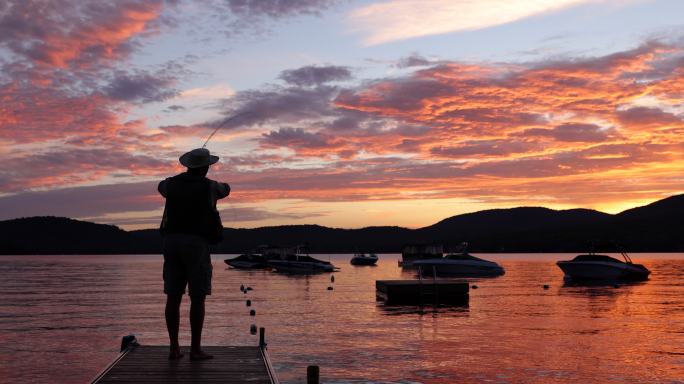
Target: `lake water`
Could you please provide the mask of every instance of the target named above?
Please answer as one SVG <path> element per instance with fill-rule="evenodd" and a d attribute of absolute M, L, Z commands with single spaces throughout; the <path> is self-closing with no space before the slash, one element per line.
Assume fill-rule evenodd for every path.
<path fill-rule="evenodd" d="M 554 262 L 574 255 L 517 255 L 476 255 L 500 262 L 508 272 L 501 278 L 471 280 L 480 288 L 471 290 L 469 306 L 446 308 L 386 307 L 375 300 L 375 279 L 414 278 L 413 274 L 396 266 L 400 255 L 381 255 L 378 267 L 354 267 L 349 264 L 350 255 L 317 255 L 343 268 L 335 274 L 334 290 L 328 290 L 330 274 L 296 277 L 267 272 L 247 272 L 224 268 L 222 255 L 215 255 L 213 294 L 207 301 L 204 345 L 256 345 L 259 340 L 248 332 L 252 323 L 265 327 L 270 356 L 282 383 L 302 383 L 307 365 L 319 365 L 325 383 L 523 383 L 684 383 L 684 254 L 634 254 L 633 259 L 652 270 L 651 279 L 645 283 L 617 286 L 572 287 L 563 285 L 563 275 Z M 117 355 L 121 336 L 134 332 L 142 344 L 166 344 L 167 340 L 163 312 L 161 256 L 0 256 L 0 382 L 28 383 L 39 382 L 86 383 Z M 182 309 L 181 342 L 189 344 L 188 303 L 184 301 Z M 257 317 L 251 318 L 244 301 L 251 298 Z M 255 288 L 246 295 L 239 291 L 240 284 Z"/>

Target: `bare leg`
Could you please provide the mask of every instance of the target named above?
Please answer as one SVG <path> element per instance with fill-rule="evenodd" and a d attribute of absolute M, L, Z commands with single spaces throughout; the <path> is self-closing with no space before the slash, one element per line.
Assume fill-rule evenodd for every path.
<path fill-rule="evenodd" d="M 178 339 L 180 316 L 180 307 L 182 299 L 182 294 L 168 294 L 165 311 L 165 315 L 170 344 L 170 348 L 169 359 L 176 359 L 182 357 L 183 355 L 180 351 L 180 347 Z"/>
<path fill-rule="evenodd" d="M 201 346 L 201 341 L 205 312 L 205 295 L 197 295 L 195 296 L 191 296 L 190 321 L 192 338 L 191 336 L 191 359 L 200 360 L 213 358 L 214 357 L 202 351 Z"/>

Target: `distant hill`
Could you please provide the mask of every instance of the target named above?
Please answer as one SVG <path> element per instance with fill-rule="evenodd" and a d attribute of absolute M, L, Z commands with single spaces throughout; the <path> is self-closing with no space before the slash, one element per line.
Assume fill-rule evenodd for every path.
<path fill-rule="evenodd" d="M 129 242 L 131 234 L 115 226 L 99 224 L 58 217 L 31 217 L 0 221 L 0 254 L 118 254 L 136 252 L 136 245 Z"/>
<path fill-rule="evenodd" d="M 467 240 L 473 250 L 478 249 L 494 252 L 512 252 L 523 251 L 528 252 L 577 251 L 586 250 L 588 241 L 604 237 L 599 231 L 613 219 L 612 215 L 588 209 L 554 210 L 538 207 L 518 207 L 520 208 L 488 210 L 451 217 L 431 226 L 416 230 L 426 239 L 445 244 L 458 244 Z"/>
<path fill-rule="evenodd" d="M 454 248 L 464 241 L 469 242 L 471 252 L 576 252 L 587 251 L 590 243 L 596 241 L 599 250 L 612 251 L 608 241 L 614 241 L 624 246 L 628 251 L 684 252 L 684 195 L 678 195 L 613 215 L 586 209 L 556 210 L 538 207 L 525 207 L 487 210 L 450 217 L 428 227 L 413 229 L 397 227 L 370 227 L 358 229 L 329 228 L 317 225 L 292 225 L 243 229 L 225 228 L 224 242 L 215 246 L 215 253 L 239 253 L 261 244 L 294 245 L 308 243 L 314 253 L 344 253 L 358 250 L 380 252 L 400 252 L 403 245 L 409 243 L 442 243 L 448 248 Z M 0 221 L 0 254 L 145 254 L 161 252 L 161 237 L 156 229 L 125 231 L 114 226 L 92 223 L 57 217 L 33 217 Z"/>

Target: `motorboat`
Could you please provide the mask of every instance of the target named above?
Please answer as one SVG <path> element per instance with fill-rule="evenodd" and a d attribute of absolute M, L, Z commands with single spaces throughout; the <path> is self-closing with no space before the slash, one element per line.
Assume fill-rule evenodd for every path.
<path fill-rule="evenodd" d="M 442 257 L 413 261 L 413 266 L 419 268 L 424 275 L 436 274 L 442 276 L 482 277 L 488 277 L 499 276 L 505 274 L 504 268 L 497 263 L 479 258 L 472 255 L 467 252 L 468 242 L 463 242 L 459 252 L 450 253 Z"/>
<path fill-rule="evenodd" d="M 357 253 L 351 258 L 350 263 L 353 265 L 363 265 L 367 266 L 370 265 L 374 265 L 378 262 L 378 257 L 375 253 L 371 253 L 367 255 L 363 253 Z"/>
<path fill-rule="evenodd" d="M 564 273 L 566 279 L 575 281 L 592 280 L 621 280 L 636 281 L 647 280 L 650 272 L 647 268 L 640 264 L 634 264 L 629 256 L 624 252 L 620 252 L 624 261 L 605 255 L 596 254 L 592 253 L 579 255 L 571 260 L 565 261 L 558 261 L 557 264 Z"/>
<path fill-rule="evenodd" d="M 294 254 L 290 253 L 284 254 L 279 258 L 268 260 L 268 265 L 275 269 L 277 272 L 292 273 L 310 273 L 333 272 L 338 270 L 332 263 L 314 258 L 307 253 L 298 248 Z"/>
<path fill-rule="evenodd" d="M 231 267 L 238 269 L 266 269 L 271 268 L 268 264 L 269 260 L 279 257 L 283 251 L 282 247 L 270 245 L 261 245 L 246 253 L 231 259 L 225 259 L 224 262 Z"/>
<path fill-rule="evenodd" d="M 504 268 L 496 262 L 485 260 L 471 255 L 466 252 L 458 253 L 448 254 L 442 258 L 419 260 L 413 262 L 414 267 L 417 267 L 422 270 L 423 274 L 428 275 L 434 273 L 441 276 L 485 277 L 499 276 L 505 274 Z"/>
<path fill-rule="evenodd" d="M 238 269 L 266 269 L 270 268 L 267 262 L 267 258 L 263 254 L 255 253 L 246 253 L 231 259 L 225 259 L 224 262 L 229 266 Z"/>
<path fill-rule="evenodd" d="M 268 264 L 278 272 L 293 273 L 306 273 L 329 272 L 333 272 L 337 269 L 330 262 L 319 260 L 307 255 L 297 255 L 295 256 L 289 255 L 284 259 L 277 259 L 269 260 Z"/>

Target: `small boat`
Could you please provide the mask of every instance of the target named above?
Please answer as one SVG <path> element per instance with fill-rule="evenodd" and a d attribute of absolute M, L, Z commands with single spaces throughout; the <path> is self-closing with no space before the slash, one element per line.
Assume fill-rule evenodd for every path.
<path fill-rule="evenodd" d="M 505 274 L 504 268 L 496 262 L 486 260 L 473 256 L 466 251 L 468 243 L 463 243 L 460 253 L 451 253 L 441 258 L 418 260 L 413 262 L 414 267 L 420 267 L 424 275 L 429 275 L 435 273 L 441 276 L 485 277 L 499 276 Z"/>
<path fill-rule="evenodd" d="M 339 269 L 329 262 L 317 259 L 309 256 L 308 252 L 303 251 L 299 246 L 294 254 L 290 253 L 282 255 L 280 258 L 268 260 L 268 265 L 275 269 L 277 272 L 292 273 L 310 273 L 333 272 Z"/>
<path fill-rule="evenodd" d="M 571 260 L 565 261 L 558 261 L 557 264 L 564 273 L 566 279 L 575 281 L 592 280 L 619 280 L 638 281 L 647 280 L 650 272 L 647 268 L 640 264 L 634 264 L 629 256 L 624 252 L 620 252 L 624 259 L 624 261 L 605 255 L 596 254 L 592 253 L 579 255 Z"/>
<path fill-rule="evenodd" d="M 378 257 L 375 253 L 371 253 L 367 255 L 363 253 L 357 253 L 351 258 L 350 263 L 353 265 L 374 265 L 378 262 Z"/>

